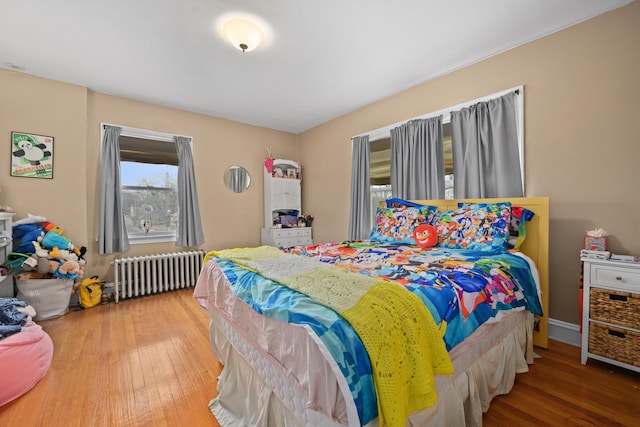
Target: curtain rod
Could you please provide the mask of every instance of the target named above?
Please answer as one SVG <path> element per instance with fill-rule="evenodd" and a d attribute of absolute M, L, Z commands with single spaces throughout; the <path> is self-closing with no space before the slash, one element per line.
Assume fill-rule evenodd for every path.
<path fill-rule="evenodd" d="M 123 129 L 124 136 L 129 136 L 139 138 L 161 140 L 166 139 L 166 142 L 173 142 L 173 136 L 179 136 L 183 137 L 188 138 L 193 142 L 193 137 L 188 135 L 182 135 L 166 132 L 152 130 L 139 128 L 123 125 L 118 125 L 102 122 L 101 125 L 101 129 L 104 130 L 108 126 L 119 127 Z"/>
<path fill-rule="evenodd" d="M 352 136 L 349 140 L 350 141 L 359 136 L 372 136 L 376 139 L 381 134 L 379 133 L 401 125 L 411 120 L 434 117 L 440 115 L 447 116 L 451 111 L 455 111 L 478 103 L 483 102 L 500 97 L 512 92 L 518 95 L 521 93 L 522 85 L 514 87 L 477 98 L 473 100 L 461 103 L 454 106 L 450 106 L 427 114 L 403 120 L 394 124 L 387 125 L 367 132 Z"/>

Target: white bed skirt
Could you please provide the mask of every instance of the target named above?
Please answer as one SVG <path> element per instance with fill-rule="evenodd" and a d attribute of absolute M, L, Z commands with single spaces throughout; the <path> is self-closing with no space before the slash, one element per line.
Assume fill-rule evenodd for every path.
<path fill-rule="evenodd" d="M 286 427 L 303 426 L 359 426 L 360 422 L 345 379 L 322 343 L 309 328 L 286 323 L 260 315 L 229 293 L 225 279 L 213 268 L 199 280 L 194 296 L 207 308 L 211 319 L 210 334 L 213 353 L 224 366 L 218 381 L 218 396 L 210 401 L 209 407 L 222 427 L 253 426 Z M 482 426 L 482 413 L 488 410 L 492 397 L 510 392 L 516 374 L 528 371 L 528 364 L 532 363 L 533 348 L 532 341 L 533 315 L 524 311 L 517 311 L 497 323 L 485 324 L 469 338 L 452 350 L 451 355 L 455 370 L 454 374 L 435 378 L 439 401 L 434 406 L 412 414 L 406 426 Z M 377 420 L 373 420 L 366 427 L 378 427 Z"/>

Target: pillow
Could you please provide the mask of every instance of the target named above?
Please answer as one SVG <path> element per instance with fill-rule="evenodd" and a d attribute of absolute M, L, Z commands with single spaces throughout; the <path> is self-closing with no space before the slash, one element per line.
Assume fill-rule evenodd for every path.
<path fill-rule="evenodd" d="M 508 249 L 520 250 L 519 249 L 526 237 L 526 223 L 532 219 L 535 214 L 534 212 L 522 207 L 516 206 L 511 206 L 511 217 L 509 227 Z M 472 206 L 472 204 L 459 202 L 458 207 Z"/>
<path fill-rule="evenodd" d="M 422 248 L 427 248 L 435 246 L 438 242 L 438 237 L 436 228 L 434 226 L 427 224 L 419 224 L 414 230 L 414 238 L 416 242 L 416 245 Z"/>
<path fill-rule="evenodd" d="M 423 206 L 421 207 L 393 208 L 384 208 L 378 207 L 376 213 L 376 220 L 369 237 L 372 240 L 382 243 L 400 245 L 416 245 L 414 235 L 414 230 L 418 225 L 431 222 L 434 215 L 438 208 L 434 206 Z"/>
<path fill-rule="evenodd" d="M 519 250 L 526 237 L 526 223 L 532 219 L 535 213 L 525 208 L 516 206 L 512 206 L 511 211 L 511 219 L 509 229 L 509 233 L 508 248 L 511 249 Z"/>
<path fill-rule="evenodd" d="M 438 246 L 453 249 L 464 249 L 482 251 L 506 251 L 508 247 L 509 231 L 511 216 L 511 202 L 501 202 L 499 203 L 475 204 L 462 204 L 457 210 L 439 213 L 435 214 L 434 225 L 437 230 L 439 239 Z"/>

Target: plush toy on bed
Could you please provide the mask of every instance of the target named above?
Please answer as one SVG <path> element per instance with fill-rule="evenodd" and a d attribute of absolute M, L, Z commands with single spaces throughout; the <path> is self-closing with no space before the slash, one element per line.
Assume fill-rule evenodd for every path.
<path fill-rule="evenodd" d="M 414 238 L 418 246 L 422 248 L 427 248 L 435 246 L 438 242 L 438 238 L 436 229 L 434 226 L 426 224 L 421 224 L 415 228 L 414 233 Z"/>

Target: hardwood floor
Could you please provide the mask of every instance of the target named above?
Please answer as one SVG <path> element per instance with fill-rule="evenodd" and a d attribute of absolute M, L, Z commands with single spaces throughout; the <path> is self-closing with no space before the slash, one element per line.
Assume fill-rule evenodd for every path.
<path fill-rule="evenodd" d="M 118 304 L 101 305 L 81 311 L 73 311 L 59 318 L 38 322 L 51 337 L 55 346 L 51 369 L 33 389 L 16 400 L 0 408 L 0 426 L 68 427 L 79 426 L 219 426 L 207 406 L 210 399 L 215 396 L 216 379 L 221 369 L 209 346 L 208 315 L 192 297 L 193 289 L 188 289 L 148 297 L 123 301 Z"/>
<path fill-rule="evenodd" d="M 59 318 L 39 322 L 52 338 L 55 347 L 52 365 L 45 377 L 27 394 L 0 408 L 0 426 L 12 427 L 137 426 L 219 426 L 206 405 L 215 394 L 216 378 L 222 368 L 211 352 L 208 335 L 208 315 L 192 297 L 192 290 L 182 290 L 149 297 L 123 301 L 119 304 L 100 305 L 83 311 L 73 311 Z M 484 426 L 635 426 L 640 418 L 640 374 L 591 360 L 585 367 L 579 363 L 579 349 L 562 343 L 551 341 L 549 349 L 535 348 L 541 358 L 536 359 L 529 372 L 517 376 L 515 386 L 509 395 L 496 397 L 484 419 Z"/>
<path fill-rule="evenodd" d="M 484 426 L 517 426 L 521 427 L 534 426 L 640 426 L 640 374 L 618 367 L 590 359 L 585 366 L 580 364 L 580 348 L 550 340 L 549 349 L 535 348 L 535 352 L 542 357 L 535 359 L 528 373 L 517 375 L 513 389 L 508 395 L 496 397 L 491 404 L 490 410 L 483 416 Z"/>

